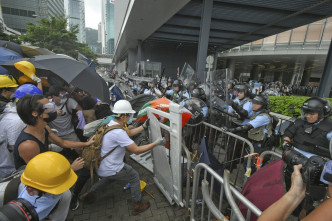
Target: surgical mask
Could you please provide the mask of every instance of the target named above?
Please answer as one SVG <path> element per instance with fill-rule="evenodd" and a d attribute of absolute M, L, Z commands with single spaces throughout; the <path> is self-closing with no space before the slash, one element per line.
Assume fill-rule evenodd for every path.
<path fill-rule="evenodd" d="M 64 104 L 66 102 L 67 98 L 63 98 L 60 100 L 60 104 Z"/>
<path fill-rule="evenodd" d="M 130 114 L 129 120 L 127 120 L 126 124 L 127 122 L 127 126 L 128 125 L 132 123 L 133 119 L 133 114 Z"/>
<path fill-rule="evenodd" d="M 47 118 L 43 118 L 44 121 L 48 123 L 49 123 L 56 119 L 57 117 L 57 112 L 49 112 L 51 113 L 46 113 L 50 116 Z"/>

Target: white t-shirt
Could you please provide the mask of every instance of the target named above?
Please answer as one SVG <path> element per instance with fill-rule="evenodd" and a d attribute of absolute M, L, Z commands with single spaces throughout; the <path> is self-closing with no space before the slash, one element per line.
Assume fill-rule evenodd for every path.
<path fill-rule="evenodd" d="M 14 162 L 12 153 L 9 152 L 6 145 L 10 145 L 14 146 L 17 139 L 21 132 L 26 126 L 26 124 L 21 120 L 19 116 L 16 112 L 16 109 L 13 105 L 13 111 L 8 113 L 4 113 L 3 117 L 0 121 L 0 136 L 1 136 L 7 140 L 1 144 L 0 147 L 0 169 L 5 173 L 9 173 L 15 170 Z"/>
<path fill-rule="evenodd" d="M 62 115 L 64 116 L 59 116 L 58 114 L 57 118 L 50 123 L 49 124 L 50 127 L 55 129 L 58 131 L 57 135 L 61 137 L 62 136 L 67 135 L 73 132 L 74 131 L 74 127 L 71 122 L 71 114 L 78 104 L 74 99 L 70 98 L 68 99 L 66 106 L 65 104 L 62 110 Z M 55 105 L 57 110 L 61 108 L 64 105 L 62 104 L 58 105 L 60 106 Z M 69 112 L 67 109 L 68 106 Z"/>
<path fill-rule="evenodd" d="M 124 166 L 123 160 L 125 153 L 125 147 L 130 145 L 134 143 L 134 142 L 123 129 L 113 129 L 104 135 L 102 142 L 101 153 L 102 158 L 105 155 L 114 148 L 117 147 L 112 153 L 101 162 L 100 166 L 97 171 L 97 174 L 102 177 L 112 176 L 121 170 Z M 119 124 L 112 120 L 108 124 L 108 126 Z"/>

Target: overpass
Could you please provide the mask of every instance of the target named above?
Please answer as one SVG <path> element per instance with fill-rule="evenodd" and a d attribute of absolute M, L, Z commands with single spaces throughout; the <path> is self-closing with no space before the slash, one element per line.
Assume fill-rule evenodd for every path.
<path fill-rule="evenodd" d="M 196 68 L 198 76 L 203 76 L 205 69 L 205 59 L 208 54 L 216 55 L 220 52 L 285 31 L 319 20 L 332 16 L 332 0 L 323 1 L 315 0 L 295 0 L 291 1 L 281 0 L 259 0 L 255 1 L 247 0 L 163 0 L 156 1 L 144 0 L 137 1 L 133 0 L 116 1 L 115 8 L 115 43 L 116 47 L 114 61 L 119 70 L 133 72 L 136 67 L 136 62 L 147 60 L 162 62 L 168 75 L 174 76 L 177 67 L 181 67 L 186 62 Z M 323 76 L 329 80 L 329 75 Z"/>

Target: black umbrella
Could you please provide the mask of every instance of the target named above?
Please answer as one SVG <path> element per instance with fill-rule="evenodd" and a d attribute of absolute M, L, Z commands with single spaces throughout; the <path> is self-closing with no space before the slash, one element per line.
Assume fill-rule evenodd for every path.
<path fill-rule="evenodd" d="M 109 103 L 109 92 L 105 80 L 101 77 L 93 70 L 89 66 L 74 59 L 66 55 L 60 55 L 53 54 L 49 55 L 42 55 L 31 58 L 26 60 L 32 63 L 36 67 L 37 76 L 41 77 L 46 76 L 51 84 L 57 83 L 61 83 L 62 80 L 73 85 L 89 93 L 103 101 Z M 4 63 L 2 66 L 9 70 L 12 74 L 18 77 L 19 72 L 15 69 L 14 65 L 18 60 Z"/>

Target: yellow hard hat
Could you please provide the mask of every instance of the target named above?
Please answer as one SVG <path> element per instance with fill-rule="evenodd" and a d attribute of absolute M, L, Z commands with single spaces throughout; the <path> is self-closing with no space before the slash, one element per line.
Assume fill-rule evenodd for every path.
<path fill-rule="evenodd" d="M 19 77 L 18 81 L 20 85 L 22 85 L 28 83 L 35 84 L 35 80 L 34 82 L 32 79 L 25 75 L 21 75 L 23 76 Z"/>
<path fill-rule="evenodd" d="M 140 185 L 141 191 L 142 193 L 145 188 L 146 186 L 147 185 L 145 181 L 141 180 L 140 181 Z"/>
<path fill-rule="evenodd" d="M 47 193 L 58 195 L 66 191 L 74 185 L 77 179 L 77 175 L 75 173 L 71 168 L 69 161 L 65 157 L 58 153 L 54 152 L 46 152 L 39 154 L 29 161 L 21 177 L 21 182 L 25 185 Z"/>
<path fill-rule="evenodd" d="M 2 75 L 0 75 L 0 88 L 4 88 L 17 87 L 19 86 L 16 81 L 12 76 Z"/>
<path fill-rule="evenodd" d="M 15 68 L 22 72 L 25 75 L 31 78 L 34 77 L 36 77 L 35 72 L 36 74 L 36 70 L 35 67 L 31 62 L 27 61 L 19 61 L 14 64 Z"/>

